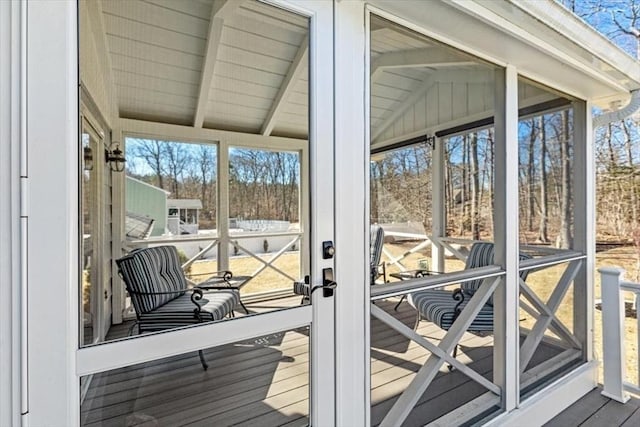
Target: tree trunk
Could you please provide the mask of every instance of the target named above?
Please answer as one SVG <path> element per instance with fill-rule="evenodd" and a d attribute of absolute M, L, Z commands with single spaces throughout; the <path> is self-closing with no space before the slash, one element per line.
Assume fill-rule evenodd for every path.
<path fill-rule="evenodd" d="M 612 142 L 613 138 L 612 133 L 612 123 L 608 123 L 606 131 L 605 138 L 607 145 L 609 156 L 609 162 L 607 166 L 607 170 L 611 173 L 615 170 L 617 164 L 615 150 Z"/>
<path fill-rule="evenodd" d="M 535 148 L 536 132 L 535 119 L 530 119 L 530 132 L 528 152 L 527 183 L 528 187 L 527 202 L 527 231 L 533 231 L 533 222 L 535 214 L 534 210 L 535 206 L 534 184 L 535 178 Z"/>
<path fill-rule="evenodd" d="M 545 243 L 549 242 L 548 235 L 548 206 L 547 183 L 547 175 L 546 154 L 547 150 L 546 145 L 546 134 L 544 117 L 543 114 L 540 118 L 540 136 L 541 144 L 539 166 L 540 164 L 540 173 L 541 177 L 540 184 L 540 218 L 538 234 L 538 241 Z"/>
<path fill-rule="evenodd" d="M 472 190 L 471 195 L 472 200 L 471 207 L 471 223 L 472 239 L 476 240 L 480 240 L 479 215 L 479 187 L 478 164 L 478 136 L 476 132 L 470 135 L 470 155 L 471 189 Z"/>
<path fill-rule="evenodd" d="M 635 166 L 633 160 L 633 147 L 631 131 L 626 120 L 622 120 L 622 127 L 625 138 L 625 146 L 627 153 L 629 170 L 630 178 L 629 182 L 630 188 L 629 188 L 631 203 L 631 224 L 638 224 L 638 193 L 635 182 Z"/>
<path fill-rule="evenodd" d="M 570 204 L 571 196 L 571 176 L 570 147 L 569 112 L 566 110 L 562 112 L 562 135 L 560 143 L 561 155 L 561 180 L 562 184 L 561 195 L 561 223 L 559 248 L 568 249 L 572 248 L 571 223 L 571 208 Z"/>
<path fill-rule="evenodd" d="M 453 217 L 454 195 L 452 179 L 451 163 L 449 157 L 448 142 L 444 146 L 445 180 L 445 193 L 446 211 L 446 215 L 448 219 Z"/>
<path fill-rule="evenodd" d="M 460 208 L 458 230 L 458 235 L 461 236 L 465 233 L 466 203 L 467 195 L 466 191 L 467 179 L 467 141 L 468 135 L 465 134 L 462 138 L 462 157 L 461 168 L 460 175 L 461 173 L 460 194 Z"/>

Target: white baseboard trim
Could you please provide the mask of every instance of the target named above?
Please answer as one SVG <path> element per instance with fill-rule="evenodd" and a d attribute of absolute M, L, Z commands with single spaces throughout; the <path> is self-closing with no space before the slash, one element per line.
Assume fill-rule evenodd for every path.
<path fill-rule="evenodd" d="M 522 402 L 518 408 L 508 413 L 502 414 L 487 422 L 484 426 L 504 426 L 535 427 L 543 425 L 597 386 L 597 361 L 590 361 L 540 390 Z"/>

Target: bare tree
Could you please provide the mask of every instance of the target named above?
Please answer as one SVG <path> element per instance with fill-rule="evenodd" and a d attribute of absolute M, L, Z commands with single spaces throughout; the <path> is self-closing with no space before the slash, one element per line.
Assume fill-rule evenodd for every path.
<path fill-rule="evenodd" d="M 197 172 L 200 185 L 200 198 L 203 205 L 205 215 L 209 220 L 213 220 L 215 217 L 215 201 L 211 195 L 216 194 L 210 189 L 215 186 L 216 166 L 216 151 L 214 146 L 206 145 L 199 145 L 194 157 L 194 160 L 197 167 Z"/>
<path fill-rule="evenodd" d="M 163 152 L 165 159 L 169 176 L 171 180 L 172 192 L 174 198 L 180 198 L 180 187 L 179 183 L 181 182 L 187 166 L 191 161 L 190 151 L 186 148 L 186 144 L 174 143 L 165 143 L 163 147 Z"/>
<path fill-rule="evenodd" d="M 536 132 L 535 120 L 531 119 L 528 123 L 530 127 L 529 138 L 528 153 L 527 176 L 527 231 L 533 231 L 533 222 L 535 214 L 535 189 L 534 191 L 535 183 L 535 142 L 537 137 Z"/>
<path fill-rule="evenodd" d="M 157 181 L 157 186 L 164 189 L 164 183 L 163 176 L 165 172 L 164 157 L 163 155 L 165 143 L 163 141 L 146 139 L 131 139 L 132 153 L 136 157 L 142 159 L 153 172 L 155 174 Z"/>
<path fill-rule="evenodd" d="M 541 141 L 539 166 L 540 170 L 540 217 L 538 235 L 538 240 L 543 243 L 547 243 L 549 241 L 548 236 L 548 206 L 547 183 L 547 163 L 546 159 L 547 155 L 545 121 L 544 114 L 539 117 L 540 142 Z"/>
<path fill-rule="evenodd" d="M 559 240 L 559 248 L 568 249 L 572 247 L 571 224 L 571 162 L 570 147 L 569 110 L 564 110 L 561 114 L 562 137 L 560 139 L 561 161 L 562 168 L 561 169 L 562 176 L 561 183 L 561 189 L 562 193 L 561 200 L 561 220 Z"/>
<path fill-rule="evenodd" d="M 471 191 L 471 225 L 472 237 L 475 241 L 480 239 L 479 212 L 479 195 L 480 191 L 479 186 L 478 159 L 478 136 L 476 132 L 470 135 L 469 147 L 470 149 L 470 159 Z"/>
<path fill-rule="evenodd" d="M 640 0 L 582 0 L 578 1 L 572 0 L 559 0 L 569 9 L 581 17 L 615 43 L 636 58 L 640 57 Z"/>

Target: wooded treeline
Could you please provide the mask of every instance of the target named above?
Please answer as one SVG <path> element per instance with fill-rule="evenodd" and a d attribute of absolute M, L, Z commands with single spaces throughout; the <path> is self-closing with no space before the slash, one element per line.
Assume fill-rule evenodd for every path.
<path fill-rule="evenodd" d="M 635 119 L 629 118 L 621 122 L 613 123 L 596 131 L 596 138 L 599 142 L 596 146 L 596 163 L 597 173 L 596 177 L 597 229 L 602 239 L 629 241 L 636 235 L 640 235 L 639 211 L 640 193 L 640 116 Z"/>
<path fill-rule="evenodd" d="M 574 151 L 572 110 L 565 110 L 541 115 L 521 121 L 519 127 L 519 207 L 520 241 L 524 243 L 549 243 L 561 248 L 570 248 L 572 244 L 574 209 Z M 611 124 L 595 132 L 597 239 L 631 242 L 635 234 L 639 234 L 640 198 L 640 125 L 637 118 L 629 118 L 624 121 Z M 493 235 L 494 165 L 494 142 L 492 128 L 439 140 L 445 147 L 445 186 L 444 191 L 447 220 L 447 235 L 477 239 L 491 239 Z M 421 144 L 380 155 L 371 163 L 371 202 L 372 222 L 383 223 L 422 222 L 428 235 L 431 231 L 431 173 L 432 151 L 429 145 Z"/>
<path fill-rule="evenodd" d="M 635 241 L 636 247 L 640 247 L 639 201 L 640 129 L 640 113 L 636 113 L 633 117 L 596 129 L 596 209 L 597 233 L 599 238 L 620 241 Z M 640 0 L 558 0 L 635 59 L 640 58 Z M 611 105 L 609 109 L 618 109 L 620 105 Z"/>
<path fill-rule="evenodd" d="M 170 192 L 169 198 L 178 199 L 200 199 L 203 205 L 200 215 L 200 229 L 216 228 L 218 175 L 217 164 L 217 147 L 212 145 L 171 142 L 151 139 L 129 138 L 126 141 L 127 175 Z M 281 220 L 297 222 L 299 217 L 299 154 L 291 152 L 278 152 L 248 149 L 231 149 L 229 155 L 229 214 L 231 218 Z"/>

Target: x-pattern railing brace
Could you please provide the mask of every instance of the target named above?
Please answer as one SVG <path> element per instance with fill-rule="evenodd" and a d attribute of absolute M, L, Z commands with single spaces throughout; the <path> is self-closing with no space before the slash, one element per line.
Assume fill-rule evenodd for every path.
<path fill-rule="evenodd" d="M 562 275 L 557 285 L 550 296 L 547 303 L 543 303 L 526 283 L 520 278 L 520 287 L 523 294 L 539 311 L 539 315 L 531 331 L 528 335 L 521 347 L 520 354 L 520 369 L 523 373 L 543 338 L 545 332 L 553 322 L 561 325 L 567 331 L 561 335 L 570 335 L 575 341 L 575 337 L 564 326 L 556 316 L 556 312 L 560 305 L 569 287 L 575 278 L 582 264 L 582 260 L 573 260 L 568 266 Z"/>
<path fill-rule="evenodd" d="M 388 265 L 397 265 L 402 271 L 406 271 L 408 269 L 400 262 L 404 259 L 410 255 L 419 251 L 425 248 L 431 244 L 431 240 L 428 236 L 426 239 L 415 246 L 409 250 L 400 255 L 395 257 L 391 255 L 391 253 L 383 248 L 383 253 L 389 258 Z"/>
<path fill-rule="evenodd" d="M 551 323 L 549 326 L 549 330 L 565 341 L 571 343 L 572 347 L 578 348 L 582 347 L 580 343 L 572 334 L 570 330 L 556 319 L 552 317 Z M 525 301 L 521 300 L 520 303 L 520 307 L 526 312 L 534 318 L 537 319 L 541 316 L 539 311 L 535 309 Z"/>
<path fill-rule="evenodd" d="M 271 258 L 268 262 L 259 257 L 235 241 L 231 242 L 235 247 L 241 250 L 249 255 L 263 264 L 251 275 L 255 277 L 267 268 L 271 268 L 288 279 L 292 281 L 296 280 L 280 269 L 274 266 L 273 263 L 293 245 L 298 242 L 302 238 L 298 234 L 295 238 L 286 245 Z"/>
<path fill-rule="evenodd" d="M 208 252 L 217 244 L 219 239 L 218 238 L 214 238 L 212 242 L 205 247 L 204 249 L 200 250 L 197 254 L 187 261 L 181 266 L 183 270 L 187 269 L 190 266 L 197 260 L 204 256 L 207 252 Z"/>
<path fill-rule="evenodd" d="M 434 237 L 434 242 L 442 246 L 449 251 L 458 259 L 463 262 L 466 261 L 467 256 L 455 248 L 450 244 L 442 239 L 438 239 Z"/>
<path fill-rule="evenodd" d="M 401 426 L 422 395 L 434 379 L 440 368 L 446 361 L 463 373 L 484 386 L 497 395 L 501 394 L 500 388 L 451 356 L 452 349 L 457 345 L 468 328 L 500 282 L 501 278 L 499 277 L 492 280 L 485 280 L 473 296 L 437 346 L 427 341 L 405 325 L 398 321 L 378 307 L 372 304 L 371 309 L 372 314 L 396 330 L 429 350 L 431 354 L 407 388 L 399 397 L 381 423 L 381 427 Z"/>

